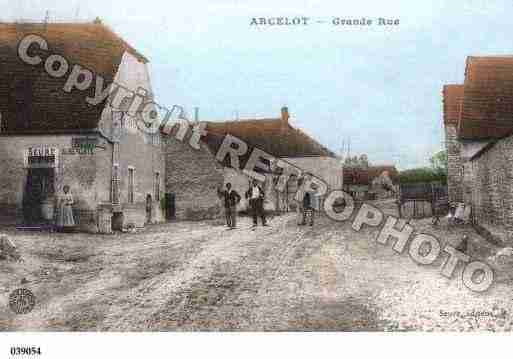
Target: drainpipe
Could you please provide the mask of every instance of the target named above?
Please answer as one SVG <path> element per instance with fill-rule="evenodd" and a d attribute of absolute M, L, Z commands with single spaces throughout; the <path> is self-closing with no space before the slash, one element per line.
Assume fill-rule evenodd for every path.
<path fill-rule="evenodd" d="M 123 121 L 124 113 L 120 111 L 112 112 L 112 130 L 111 134 L 112 140 L 112 167 L 111 190 L 111 203 L 113 207 L 119 206 L 120 202 L 119 195 L 119 165 L 120 153 L 119 144 L 120 138 L 122 134 L 122 125 Z"/>

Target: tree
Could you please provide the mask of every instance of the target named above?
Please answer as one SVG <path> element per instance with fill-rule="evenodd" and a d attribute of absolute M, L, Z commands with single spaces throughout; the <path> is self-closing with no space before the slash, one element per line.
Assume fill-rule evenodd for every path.
<path fill-rule="evenodd" d="M 363 168 L 368 168 L 369 166 L 368 156 L 366 154 L 362 154 L 359 159 L 359 166 Z"/>
<path fill-rule="evenodd" d="M 358 157 L 359 156 L 352 156 L 354 157 L 349 156 L 345 158 L 344 165 L 345 166 L 349 167 L 364 168 L 368 168 L 369 166 L 368 156 L 365 154 L 363 154 Z"/>
<path fill-rule="evenodd" d="M 438 174 L 447 176 L 448 166 L 448 160 L 447 151 L 445 150 L 441 150 L 433 155 L 430 159 L 430 162 L 433 169 Z"/>
<path fill-rule="evenodd" d="M 447 151 L 445 150 L 441 150 L 436 153 L 430 158 L 430 162 L 434 172 L 440 179 L 441 183 L 445 183 L 447 182 L 448 170 L 448 160 Z"/>
<path fill-rule="evenodd" d="M 420 183 L 439 182 L 446 185 L 447 179 L 447 170 L 448 166 L 447 153 L 444 149 L 435 153 L 430 159 L 431 167 L 427 167 L 417 168 L 401 171 L 399 175 L 399 181 L 402 183 Z"/>
<path fill-rule="evenodd" d="M 422 168 L 418 168 L 401 171 L 399 174 L 399 179 L 400 183 L 428 183 L 438 181 L 440 181 L 440 177 L 435 172 L 432 168 L 426 167 Z"/>

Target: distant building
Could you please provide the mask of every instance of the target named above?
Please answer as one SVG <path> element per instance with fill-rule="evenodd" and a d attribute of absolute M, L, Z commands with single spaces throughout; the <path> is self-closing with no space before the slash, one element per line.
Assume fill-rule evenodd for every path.
<path fill-rule="evenodd" d="M 382 165 L 378 166 L 359 167 L 349 166 L 344 166 L 343 171 L 343 176 L 344 190 L 349 193 L 350 193 L 357 199 L 363 200 L 371 197 L 382 198 L 392 196 L 397 189 L 397 186 L 399 182 L 399 173 L 395 166 L 391 165 Z"/>
<path fill-rule="evenodd" d="M 238 209 L 244 210 L 248 207 L 244 195 L 248 189 L 251 179 L 239 170 L 228 167 L 223 163 L 216 162 L 215 155 L 225 136 L 230 134 L 242 140 L 251 148 L 257 148 L 315 175 L 324 180 L 331 189 L 342 189 L 341 165 L 337 156 L 299 129 L 293 127 L 289 122 L 288 108 L 284 107 L 281 111 L 281 116 L 277 118 L 256 119 L 222 122 L 206 122 L 207 135 L 203 139 L 201 150 L 195 150 L 186 144 L 170 138 L 165 140 L 166 166 L 167 170 L 166 183 L 167 197 L 173 199 L 176 218 L 207 218 L 221 214 L 220 202 L 217 197 L 216 188 L 230 182 L 243 198 Z M 277 193 L 273 188 L 277 174 L 267 172 L 264 186 L 266 193 L 265 209 L 269 210 L 288 211 L 293 204 L 292 196 L 297 191 L 297 177 L 290 180 L 284 193 Z M 247 155 L 240 158 L 243 165 L 248 158 L 250 150 Z"/>
<path fill-rule="evenodd" d="M 446 144 L 449 157 L 448 178 L 450 200 L 456 202 L 464 202 L 471 205 L 475 223 L 504 242 L 513 243 L 513 150 L 513 56 L 499 56 L 495 57 L 467 57 L 464 85 L 448 85 L 444 87 L 444 121 L 446 132 Z"/>
<path fill-rule="evenodd" d="M 164 164 L 158 135 L 147 136 L 136 128 L 134 118 L 110 107 L 110 99 L 117 94 L 111 91 L 106 100 L 95 106 L 86 103 L 86 97 L 93 97 L 95 90 L 94 77 L 90 87 L 83 91 L 75 89 L 68 93 L 62 89 L 75 63 L 106 79 L 103 88 L 113 81 L 133 91 L 142 88 L 151 96 L 152 92 L 147 64 L 148 60 L 104 25 L 97 22 L 77 24 L 0 24 L 0 54 L 2 61 L 0 68 L 0 111 L 1 115 L 0 144 L 1 161 L 0 167 L 0 216 L 3 221 L 16 221 L 20 224 L 32 226 L 47 222 L 45 211 L 51 204 L 64 185 L 69 185 L 75 200 L 74 216 L 80 230 L 110 232 L 112 222 L 119 228 L 130 225 L 141 227 L 147 222 L 157 222 L 163 220 L 160 202 L 163 190 Z M 40 35 L 48 42 L 48 51 L 34 45 L 29 49 L 32 54 L 41 56 L 43 63 L 33 66 L 23 62 L 17 54 L 18 44 L 28 34 Z M 70 62 L 67 73 L 51 77 L 43 64 L 50 54 L 58 54 Z M 94 154 L 84 153 L 76 148 L 82 143 L 96 146 Z M 123 134 L 118 141 L 105 134 Z M 58 71 L 59 64 L 54 62 L 53 71 Z"/>

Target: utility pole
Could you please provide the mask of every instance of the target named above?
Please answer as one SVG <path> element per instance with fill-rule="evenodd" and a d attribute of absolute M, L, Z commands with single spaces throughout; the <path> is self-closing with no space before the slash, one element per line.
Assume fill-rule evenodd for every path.
<path fill-rule="evenodd" d="M 44 31 L 48 30 L 47 29 L 47 26 L 50 19 L 49 12 L 49 10 L 46 10 L 44 22 Z"/>
<path fill-rule="evenodd" d="M 75 13 L 75 22 L 78 22 L 80 9 L 80 4 L 77 4 L 77 7 Z"/>

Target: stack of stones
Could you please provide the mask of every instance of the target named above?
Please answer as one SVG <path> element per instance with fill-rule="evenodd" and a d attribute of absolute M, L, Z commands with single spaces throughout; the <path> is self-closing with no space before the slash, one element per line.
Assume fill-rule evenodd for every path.
<path fill-rule="evenodd" d="M 12 241 L 4 234 L 0 234 L 0 260 L 12 259 L 19 260 L 21 257 L 16 247 Z"/>

